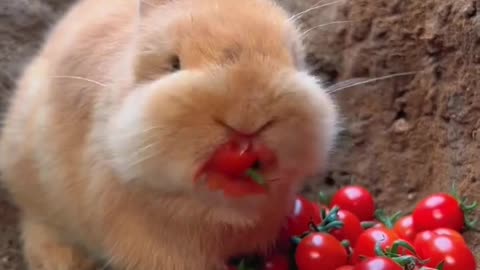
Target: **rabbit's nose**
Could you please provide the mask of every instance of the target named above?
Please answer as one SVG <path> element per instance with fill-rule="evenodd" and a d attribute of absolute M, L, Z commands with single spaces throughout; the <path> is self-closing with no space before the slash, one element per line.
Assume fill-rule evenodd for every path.
<path fill-rule="evenodd" d="M 235 124 L 220 120 L 216 120 L 216 122 L 228 130 L 233 136 L 242 137 L 246 137 L 246 138 L 250 137 L 252 138 L 260 134 L 265 131 L 271 127 L 275 124 L 275 121 L 276 120 L 272 119 L 259 124 L 254 124 L 244 125 L 237 123 Z"/>

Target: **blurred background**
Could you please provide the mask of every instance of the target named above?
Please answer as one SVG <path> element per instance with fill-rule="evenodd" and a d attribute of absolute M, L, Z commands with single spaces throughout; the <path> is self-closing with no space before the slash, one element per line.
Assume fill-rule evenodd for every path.
<path fill-rule="evenodd" d="M 307 60 L 314 70 L 329 85 L 356 78 L 368 79 L 414 71 L 413 75 L 398 76 L 348 88 L 334 93 L 343 117 L 343 130 L 331 160 L 330 169 L 327 174 L 316 177 L 304 191 L 306 196 L 315 199 L 318 191 L 331 192 L 343 185 L 352 183 L 364 185 L 376 195 L 379 206 L 388 210 L 410 211 L 422 197 L 437 191 L 449 191 L 452 183 L 456 182 L 462 194 L 474 200 L 480 200 L 480 37 L 480 0 L 324 0 L 326 6 L 309 11 L 301 17 L 301 26 L 308 32 L 305 37 L 308 53 Z M 0 112 L 4 111 L 6 103 L 21 69 L 39 47 L 47 30 L 73 1 L 69 0 L 0 0 Z M 0 270 L 17 270 L 22 269 L 16 226 L 16 211 L 8 202 L 8 197 L 0 191 Z M 301 12 L 315 5 L 319 0 L 276 0 L 293 13 Z M 480 261 L 480 237 L 468 232 L 466 238 Z"/>

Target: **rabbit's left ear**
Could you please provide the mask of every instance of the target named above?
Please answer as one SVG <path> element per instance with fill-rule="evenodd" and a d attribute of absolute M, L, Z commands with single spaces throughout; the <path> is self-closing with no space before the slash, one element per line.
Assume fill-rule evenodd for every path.
<path fill-rule="evenodd" d="M 150 10 L 161 3 L 158 3 L 163 1 L 155 0 L 137 0 L 138 2 L 137 6 L 138 8 L 138 12 L 139 16 L 144 16 Z M 163 2 L 165 2 L 164 0 Z"/>

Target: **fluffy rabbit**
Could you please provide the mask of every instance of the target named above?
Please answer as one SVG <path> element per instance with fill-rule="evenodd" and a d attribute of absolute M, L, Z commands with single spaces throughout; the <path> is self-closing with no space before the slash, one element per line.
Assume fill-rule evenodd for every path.
<path fill-rule="evenodd" d="M 304 65 L 300 31 L 288 14 L 270 0 L 175 0 L 165 1 L 111 0 L 107 1 L 83 0 L 76 3 L 50 32 L 43 47 L 26 68 L 19 81 L 6 116 L 0 143 L 0 166 L 3 184 L 21 211 L 21 228 L 26 260 L 31 270 L 76 270 L 91 269 L 100 262 L 118 269 L 153 270 L 202 270 L 223 269 L 226 260 L 233 255 L 268 250 L 273 244 L 295 195 L 303 185 L 306 177 L 323 170 L 336 133 L 337 114 L 335 105 L 324 89 Z M 276 161 L 261 171 L 268 184 L 267 192 L 236 197 L 227 195 L 221 188 L 211 189 L 208 177 L 195 181 L 200 170 L 220 145 L 241 134 L 248 135 L 249 144 L 269 150 Z"/>

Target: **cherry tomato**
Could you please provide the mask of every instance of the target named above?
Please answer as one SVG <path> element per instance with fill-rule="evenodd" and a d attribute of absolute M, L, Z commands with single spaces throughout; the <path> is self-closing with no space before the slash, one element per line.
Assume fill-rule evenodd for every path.
<path fill-rule="evenodd" d="M 266 259 L 265 264 L 263 269 L 268 270 L 289 270 L 289 261 L 287 257 L 279 254 L 276 254 Z"/>
<path fill-rule="evenodd" d="M 343 266 L 342 266 L 336 269 L 337 270 L 354 270 L 354 266 L 352 265 L 345 265 Z"/>
<path fill-rule="evenodd" d="M 413 222 L 413 216 L 409 215 L 402 218 L 396 222 L 393 229 L 401 239 L 404 239 L 410 241 L 414 241 L 414 240 L 416 233 Z"/>
<path fill-rule="evenodd" d="M 356 270 L 403 270 L 403 267 L 389 258 L 380 257 L 377 257 L 373 258 L 368 258 L 365 260 L 356 265 L 353 269 Z"/>
<path fill-rule="evenodd" d="M 416 231 L 432 230 L 439 228 L 449 228 L 460 232 L 464 226 L 464 215 L 459 203 L 455 198 L 450 195 L 441 193 L 430 196 L 419 202 L 413 213 L 413 221 Z"/>
<path fill-rule="evenodd" d="M 247 178 L 241 179 L 233 180 L 229 177 L 223 174 L 213 172 L 209 172 L 207 179 L 207 186 L 210 190 L 214 191 L 218 190 L 222 190 L 225 195 L 231 197 L 238 198 L 251 195 L 259 194 L 263 194 L 267 193 L 267 189 L 263 186 L 253 181 L 248 181 Z"/>
<path fill-rule="evenodd" d="M 399 240 L 399 236 L 394 232 L 384 227 L 378 228 L 371 228 L 363 232 L 358 238 L 355 246 L 354 247 L 354 251 L 353 262 L 359 262 L 362 257 L 376 257 L 376 252 L 375 250 L 377 243 L 380 243 L 382 249 L 390 248 L 396 240 Z"/>
<path fill-rule="evenodd" d="M 297 196 L 295 200 L 293 210 L 291 215 L 287 219 L 287 227 L 285 232 L 288 237 L 299 236 L 310 229 L 310 222 L 317 224 L 321 223 L 321 219 L 320 206 L 312 202 L 301 196 Z"/>
<path fill-rule="evenodd" d="M 328 270 L 334 270 L 343 265 L 346 265 L 348 261 L 347 251 L 337 239 L 328 233 L 321 233 L 317 232 L 315 233 L 311 233 L 302 240 L 297 247 L 295 254 L 295 260 L 299 270 L 313 270 L 317 269 Z"/>
<path fill-rule="evenodd" d="M 422 250 L 420 256 L 429 259 L 426 266 L 433 267 L 437 267 L 440 263 L 444 262 L 444 270 L 476 270 L 476 263 L 474 255 L 467 245 L 462 241 L 460 241 L 456 238 L 446 235 L 434 235 L 432 239 L 428 241 Z"/>
<path fill-rule="evenodd" d="M 428 258 L 424 256 L 424 251 L 429 242 L 436 236 L 441 235 L 449 236 L 457 242 L 460 242 L 466 244 L 465 240 L 461 234 L 454 230 L 442 228 L 440 228 L 435 230 L 429 231 L 424 231 L 417 234 L 415 238 L 413 243 L 419 257 L 423 259 L 428 259 Z"/>
<path fill-rule="evenodd" d="M 440 228 L 433 230 L 433 232 L 438 235 L 445 235 L 450 236 L 454 238 L 458 241 L 462 242 L 462 241 L 466 243 L 464 238 L 463 238 L 462 234 L 461 234 L 457 231 L 451 229 L 445 228 Z"/>
<path fill-rule="evenodd" d="M 374 219 L 375 203 L 372 194 L 366 189 L 362 187 L 358 186 L 348 186 L 343 188 L 336 192 L 332 199 L 331 203 L 330 208 L 337 206 L 341 209 L 349 211 L 358 217 L 362 221 L 370 221 Z"/>
<path fill-rule="evenodd" d="M 338 217 L 339 221 L 342 221 L 344 225 L 343 228 L 331 231 L 331 234 L 336 237 L 339 241 L 348 240 L 351 246 L 355 245 L 358 238 L 363 232 L 363 229 L 361 225 L 360 221 L 357 216 L 346 210 L 338 210 Z"/>
<path fill-rule="evenodd" d="M 213 155 L 209 163 L 210 168 L 218 172 L 225 174 L 229 176 L 243 176 L 248 169 L 254 165 L 258 158 L 256 152 L 251 151 L 250 142 L 243 140 L 232 140 L 232 141 L 221 146 Z"/>

